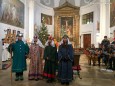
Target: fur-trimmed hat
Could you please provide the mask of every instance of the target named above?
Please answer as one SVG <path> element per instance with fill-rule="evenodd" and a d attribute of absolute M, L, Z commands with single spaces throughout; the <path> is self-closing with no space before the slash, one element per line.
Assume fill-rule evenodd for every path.
<path fill-rule="evenodd" d="M 21 33 L 17 34 L 17 37 L 23 37 L 23 35 L 24 34 Z"/>

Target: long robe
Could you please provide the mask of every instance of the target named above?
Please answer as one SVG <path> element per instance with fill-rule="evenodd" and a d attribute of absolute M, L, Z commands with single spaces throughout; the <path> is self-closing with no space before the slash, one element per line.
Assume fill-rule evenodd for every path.
<path fill-rule="evenodd" d="M 10 58 L 10 54 L 7 49 L 9 45 L 9 44 L 4 43 L 3 48 L 2 57 L 2 61 L 6 61 Z"/>
<path fill-rule="evenodd" d="M 68 45 L 65 47 L 64 45 L 60 45 L 59 47 L 58 56 L 59 65 L 58 66 L 58 77 L 59 81 L 64 82 L 68 82 L 72 81 L 73 73 L 72 67 L 73 57 L 73 50 L 72 45 Z"/>
<path fill-rule="evenodd" d="M 41 58 L 43 51 L 42 53 L 42 48 L 37 44 L 32 44 L 30 47 L 30 52 L 29 53 L 30 57 L 30 61 L 29 72 L 29 79 L 42 79 L 43 69 L 42 58 Z"/>
<path fill-rule="evenodd" d="M 57 51 L 56 47 L 50 46 L 46 46 L 44 52 L 45 65 L 44 68 L 44 74 L 43 72 L 44 77 L 49 78 L 55 78 L 56 68 L 56 63 L 57 59 L 56 61 L 57 55 Z M 47 59 L 48 56 L 48 61 Z"/>
<path fill-rule="evenodd" d="M 25 56 L 29 53 L 29 48 L 27 44 L 26 44 L 22 41 L 17 41 L 14 43 L 9 45 L 8 50 L 10 53 L 12 50 L 13 54 L 12 59 L 13 57 L 12 64 L 12 72 L 16 72 L 16 73 L 25 71 L 26 70 L 27 70 L 26 60 Z"/>

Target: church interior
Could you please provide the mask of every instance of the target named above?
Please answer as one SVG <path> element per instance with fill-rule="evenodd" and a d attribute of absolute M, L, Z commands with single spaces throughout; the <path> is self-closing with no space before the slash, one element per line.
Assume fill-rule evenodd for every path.
<path fill-rule="evenodd" d="M 12 64 L 11 54 L 7 51 L 8 46 L 12 43 L 16 41 L 17 41 L 17 35 L 21 33 L 22 35 L 23 33 L 23 40 L 26 42 L 30 45 L 33 40 L 33 36 L 37 35 L 40 40 L 43 44 L 45 47 L 45 42 L 47 42 L 43 39 L 46 39 L 48 35 L 52 36 L 56 45 L 58 51 L 58 48 L 61 40 L 64 35 L 67 35 L 73 47 L 74 51 L 74 62 L 75 62 L 74 66 L 79 64 L 80 68 L 76 69 L 77 68 L 72 67 L 73 71 L 73 79 L 69 86 L 115 86 L 115 57 L 112 58 L 113 64 L 109 58 L 108 58 L 106 63 L 103 62 L 106 60 L 98 56 L 101 54 L 98 51 L 102 42 L 105 38 L 111 43 L 107 46 L 112 46 L 113 51 L 115 48 L 115 0 L 0 0 L 0 86 L 36 86 L 40 85 L 45 86 L 63 86 L 56 80 L 55 82 L 51 83 L 47 83 L 46 84 L 45 79 L 37 81 L 32 81 L 28 80 L 28 76 L 30 60 L 29 58 L 26 59 L 27 63 L 27 71 L 24 72 L 24 80 L 22 81 L 16 82 L 15 80 L 15 76 L 16 75 L 11 72 Z M 109 69 L 109 64 L 114 65 L 112 66 L 114 67 Z M 95 48 L 95 51 L 93 52 L 93 48 Z M 89 48 L 90 46 L 91 50 Z M 106 49 L 106 44 L 105 47 Z M 110 57 L 111 59 L 111 54 Z M 100 60 L 98 59 L 101 58 Z M 43 63 L 44 65 L 44 60 Z"/>

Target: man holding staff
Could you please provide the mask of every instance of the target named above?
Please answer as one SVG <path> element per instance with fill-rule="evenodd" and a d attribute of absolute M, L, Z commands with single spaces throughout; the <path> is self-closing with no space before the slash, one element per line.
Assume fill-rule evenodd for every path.
<path fill-rule="evenodd" d="M 11 51 L 13 53 L 12 60 L 12 68 L 11 72 L 15 72 L 16 73 L 16 77 L 15 81 L 22 80 L 23 80 L 23 71 L 25 71 L 27 69 L 26 66 L 27 68 L 26 63 L 26 56 L 27 56 L 29 52 L 29 48 L 27 44 L 28 43 L 26 43 L 23 41 L 22 40 L 23 35 L 22 34 L 18 34 L 17 36 L 18 38 L 16 42 L 9 45 L 8 50 L 11 54 Z"/>

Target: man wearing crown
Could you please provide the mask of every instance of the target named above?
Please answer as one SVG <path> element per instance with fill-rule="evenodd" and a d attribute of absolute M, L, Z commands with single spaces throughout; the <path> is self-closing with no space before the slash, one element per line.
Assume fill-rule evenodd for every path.
<path fill-rule="evenodd" d="M 9 45 L 8 50 L 10 53 L 13 53 L 12 60 L 12 72 L 15 72 L 16 73 L 16 77 L 15 81 L 21 80 L 25 79 L 23 77 L 23 70 L 24 72 L 27 68 L 26 63 L 26 56 L 27 56 L 29 52 L 29 48 L 27 44 L 27 43 L 22 40 L 23 34 L 21 34 L 21 33 L 17 35 L 17 39 L 18 38 L 16 42 Z"/>
<path fill-rule="evenodd" d="M 29 68 L 29 72 L 28 77 L 29 75 L 29 80 L 34 80 L 39 81 L 37 80 L 42 79 L 43 69 L 42 61 L 43 53 L 43 47 L 44 47 L 39 39 L 40 38 L 36 35 L 35 35 L 31 43 L 29 52 L 30 62 Z"/>
<path fill-rule="evenodd" d="M 69 41 L 69 37 L 66 35 L 64 35 L 61 42 L 60 43 L 59 49 L 58 52 L 58 64 L 59 62 L 58 69 L 58 78 L 62 85 L 67 84 L 65 85 L 69 85 L 69 84 L 72 80 L 73 76 L 72 63 L 73 63 L 74 55 L 73 48 L 71 42 Z"/>
<path fill-rule="evenodd" d="M 45 64 L 44 69 L 44 73 L 43 74 L 46 79 L 47 77 L 47 83 L 52 83 L 54 80 L 56 76 L 55 77 L 56 73 L 56 67 L 57 53 L 57 49 L 53 40 L 51 36 L 50 37 L 49 35 L 48 40 L 45 45 L 44 56 Z"/>

